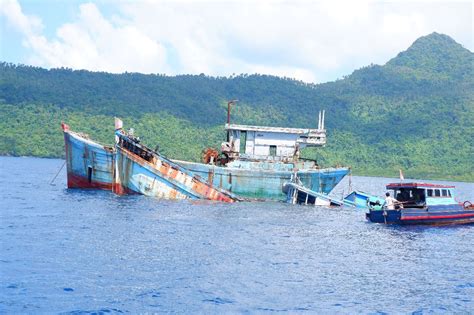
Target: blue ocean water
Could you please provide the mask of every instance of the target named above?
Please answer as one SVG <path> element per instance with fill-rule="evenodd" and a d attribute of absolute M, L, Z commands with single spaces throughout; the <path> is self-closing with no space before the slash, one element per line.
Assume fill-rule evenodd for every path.
<path fill-rule="evenodd" d="M 66 189 L 64 169 L 53 185 L 48 184 L 64 161 L 48 159 L 0 157 L 1 210 L 0 215 L 0 313 L 119 313 L 123 312 L 232 313 L 282 312 L 287 313 L 474 313 L 474 225 L 443 227 L 408 227 L 386 226 L 366 222 L 363 212 L 349 208 L 331 209 L 289 205 L 282 203 L 255 203 L 221 204 L 203 202 L 163 201 L 140 196 L 118 197 L 109 192 L 72 190 Z M 394 179 L 353 177 L 354 186 L 365 191 L 382 194 L 386 183 Z M 474 199 L 474 183 L 454 183 L 458 187 L 460 200 Z M 337 187 L 336 194 L 347 192 L 347 180 Z"/>

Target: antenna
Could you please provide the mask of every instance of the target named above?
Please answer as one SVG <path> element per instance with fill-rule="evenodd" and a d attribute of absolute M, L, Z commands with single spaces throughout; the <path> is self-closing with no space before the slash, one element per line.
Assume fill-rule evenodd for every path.
<path fill-rule="evenodd" d="M 228 101 L 227 106 L 228 104 L 227 113 L 227 124 L 230 125 L 230 113 L 231 105 L 233 105 L 239 101 L 240 100 L 235 99 L 233 100 Z M 230 139 L 230 132 L 231 131 L 227 130 L 227 143 Z"/>
<path fill-rule="evenodd" d="M 239 101 L 240 100 L 235 99 L 233 100 L 228 101 L 227 119 L 227 123 L 230 124 L 230 111 L 231 105 L 233 105 Z"/>
<path fill-rule="evenodd" d="M 323 110 L 322 113 L 322 128 L 320 129 L 324 129 L 324 127 L 325 121 L 324 123 L 325 117 L 325 110 Z"/>

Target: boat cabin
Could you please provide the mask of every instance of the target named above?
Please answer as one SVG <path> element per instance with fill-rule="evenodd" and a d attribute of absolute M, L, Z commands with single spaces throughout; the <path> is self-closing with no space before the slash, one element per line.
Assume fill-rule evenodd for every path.
<path fill-rule="evenodd" d="M 288 161 L 298 160 L 300 154 L 300 150 L 306 147 L 323 147 L 326 143 L 326 131 L 324 128 L 324 113 L 319 115 L 318 129 L 290 128 L 270 127 L 230 124 L 225 125 L 228 137 L 228 142 L 223 143 L 222 151 L 232 152 L 233 158 L 261 160 Z M 225 149 L 226 144 L 229 147 Z"/>
<path fill-rule="evenodd" d="M 392 183 L 386 186 L 387 190 L 393 191 L 393 195 L 398 201 L 403 202 L 403 206 L 406 208 L 413 208 L 437 205 L 447 205 L 458 204 L 454 199 L 454 192 L 455 186 L 442 185 L 425 183 Z"/>

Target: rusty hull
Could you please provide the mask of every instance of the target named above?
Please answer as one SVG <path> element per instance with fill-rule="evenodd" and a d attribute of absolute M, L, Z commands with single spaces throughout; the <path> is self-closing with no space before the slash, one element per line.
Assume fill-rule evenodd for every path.
<path fill-rule="evenodd" d="M 130 191 L 158 198 L 175 199 L 204 199 L 223 202 L 232 202 L 237 201 L 240 199 L 231 193 L 213 186 L 202 178 L 193 174 L 186 169 L 132 139 L 120 132 L 115 133 L 119 140 L 116 146 L 116 167 L 115 171 L 116 175 L 116 185 L 115 190 L 118 194 L 124 191 Z"/>

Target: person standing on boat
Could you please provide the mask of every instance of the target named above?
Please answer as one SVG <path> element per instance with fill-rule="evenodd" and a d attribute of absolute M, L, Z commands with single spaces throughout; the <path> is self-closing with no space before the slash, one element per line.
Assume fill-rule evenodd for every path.
<path fill-rule="evenodd" d="M 385 206 L 386 206 L 388 210 L 395 210 L 395 205 L 400 203 L 399 202 L 399 201 L 392 197 L 391 197 L 389 192 L 387 192 L 386 195 L 385 202 Z"/>
<path fill-rule="evenodd" d="M 293 158 L 295 159 L 293 160 L 297 162 L 299 160 L 300 154 L 300 149 L 299 144 L 296 144 Z"/>

